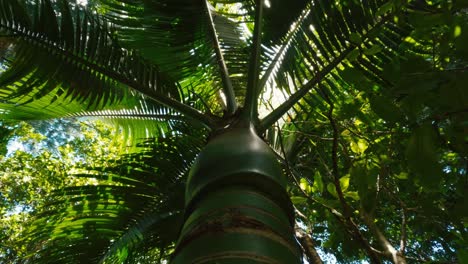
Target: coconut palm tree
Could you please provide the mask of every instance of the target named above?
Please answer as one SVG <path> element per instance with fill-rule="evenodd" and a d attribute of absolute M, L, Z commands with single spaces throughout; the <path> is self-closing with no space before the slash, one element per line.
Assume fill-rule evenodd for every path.
<path fill-rule="evenodd" d="M 397 263 L 405 263 L 403 252 L 390 246 L 379 251 L 374 249 L 353 221 L 353 212 L 346 201 L 353 195 L 344 193 L 346 178 L 340 178 L 338 164 L 339 132 L 334 118 L 336 105 L 357 95 L 351 88 L 356 87 L 368 94 L 378 95 L 396 85 L 384 69 L 394 60 L 425 53 L 415 41 L 407 41 L 412 29 L 410 14 L 429 13 L 440 7 L 428 4 L 424 1 L 356 0 L 341 1 L 305 0 L 166 0 L 88 1 L 87 6 L 64 0 L 40 0 L 36 1 L 0 0 L 0 24 L 3 72 L 0 76 L 0 113 L 4 119 L 41 119 L 71 116 L 109 118 L 118 123 L 129 139 L 139 139 L 136 150 L 110 166 L 75 172 L 76 176 L 95 179 L 99 184 L 73 187 L 55 192 L 55 197 L 37 216 L 24 239 L 29 263 L 121 262 L 145 258 L 135 253 L 157 250 L 146 256 L 165 258 L 170 255 L 171 263 L 302 263 L 304 254 L 312 261 L 317 252 L 294 231 L 298 224 L 287 188 L 301 185 L 291 164 L 305 159 L 301 153 L 310 146 L 303 137 L 284 134 L 287 129 L 307 133 L 319 128 L 313 123 L 329 122 L 331 191 L 342 205 L 341 212 L 330 209 L 371 262 L 380 264 L 382 257 Z M 399 119 L 391 100 L 376 96 L 374 101 L 388 104 L 381 114 Z M 324 159 L 309 158 L 309 165 Z"/>

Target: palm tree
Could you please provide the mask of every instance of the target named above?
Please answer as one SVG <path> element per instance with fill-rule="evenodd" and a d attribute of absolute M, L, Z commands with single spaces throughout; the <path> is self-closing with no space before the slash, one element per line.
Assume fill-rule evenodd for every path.
<path fill-rule="evenodd" d="M 379 94 L 395 85 L 383 69 L 395 58 L 403 59 L 425 53 L 417 50 L 419 44 L 404 40 L 412 31 L 410 14 L 429 13 L 440 7 L 421 1 L 353 0 L 345 1 L 301 0 L 291 1 L 269 0 L 167 0 L 89 1 L 87 8 L 73 2 L 44 0 L 36 1 L 0 0 L 0 26 L 4 73 L 0 75 L 1 116 L 11 119 L 41 119 L 72 116 L 110 118 L 119 124 L 131 138 L 142 139 L 135 153 L 127 155 L 110 167 L 92 168 L 75 176 L 98 179 L 98 186 L 78 186 L 61 190 L 36 218 L 25 238 L 31 263 L 120 262 L 132 257 L 134 249 L 146 251 L 155 248 L 162 259 L 170 253 L 172 263 L 301 263 L 304 251 L 310 260 L 314 259 L 314 248 L 295 236 L 296 217 L 287 189 L 300 184 L 291 165 L 305 157 L 297 155 L 309 147 L 303 137 L 284 134 L 287 129 L 304 132 L 314 131 L 314 122 L 324 119 L 331 124 L 330 172 L 333 191 L 343 207 L 342 212 L 330 211 L 349 231 L 350 236 L 373 263 L 380 263 L 382 256 L 398 263 L 405 263 L 403 252 L 390 246 L 381 251 L 374 250 L 354 222 L 337 163 L 339 142 L 334 110 L 343 98 L 356 96 L 350 87 L 357 86 L 368 94 Z"/>

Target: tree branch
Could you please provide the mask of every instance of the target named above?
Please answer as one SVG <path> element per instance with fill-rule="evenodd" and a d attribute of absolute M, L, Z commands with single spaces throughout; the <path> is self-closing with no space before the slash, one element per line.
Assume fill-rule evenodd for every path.
<path fill-rule="evenodd" d="M 333 117 L 334 103 L 330 99 L 327 93 L 322 89 L 320 89 L 323 97 L 328 104 L 329 104 L 330 108 L 327 114 L 327 118 L 328 118 L 332 127 L 333 132 L 332 159 L 333 170 L 332 172 L 336 191 L 343 208 L 345 218 L 355 231 L 360 232 L 357 226 L 354 222 L 351 217 L 352 208 L 348 205 L 344 197 L 339 180 L 338 165 L 338 158 L 337 154 L 338 150 L 338 143 L 339 133 L 336 122 Z M 395 264 L 406 264 L 406 261 L 402 252 L 397 251 L 386 238 L 383 234 L 373 222 L 364 210 L 359 210 L 365 215 L 364 220 L 376 237 L 385 251 L 383 252 L 388 256 L 390 256 Z"/>
<path fill-rule="evenodd" d="M 283 143 L 282 134 L 279 128 L 279 136 L 280 146 L 283 153 L 284 159 L 286 165 L 286 169 L 288 173 L 293 180 L 296 185 L 305 197 L 312 202 L 323 206 L 329 210 L 332 215 L 336 217 L 338 221 L 342 224 L 350 235 L 352 237 L 358 241 L 367 253 L 372 263 L 381 263 L 379 256 L 378 257 L 379 252 L 370 246 L 369 242 L 367 240 L 360 231 L 358 227 L 350 217 L 346 217 L 334 208 L 319 202 L 308 194 L 302 189 L 300 188 L 300 184 L 296 177 L 291 168 L 285 152 Z M 324 163 L 326 169 L 330 175 L 332 173 Z M 319 160 L 323 162 L 322 158 Z"/>
<path fill-rule="evenodd" d="M 400 233 L 400 248 L 398 251 L 401 256 L 404 256 L 405 254 L 406 247 L 407 243 L 407 212 L 411 210 L 413 210 L 413 208 L 408 208 L 405 202 L 402 201 L 398 196 L 393 193 L 385 186 L 381 187 L 385 190 L 388 195 L 398 203 L 401 208 L 402 212 L 402 219 Z M 366 216 L 369 217 L 369 215 Z"/>
<path fill-rule="evenodd" d="M 407 241 L 407 237 L 406 228 L 407 222 L 406 209 L 404 208 L 402 208 L 402 219 L 401 228 L 400 243 L 400 247 L 399 251 L 403 256 L 405 253 L 405 252 Z"/>
<path fill-rule="evenodd" d="M 334 103 L 330 99 L 328 95 L 321 89 L 324 99 L 328 103 L 330 107 L 328 112 L 327 117 L 332 127 L 333 133 L 332 149 L 331 153 L 332 165 L 332 171 L 331 173 L 333 177 L 333 181 L 338 197 L 343 208 L 344 216 L 350 219 L 352 210 L 345 200 L 341 187 L 340 183 L 340 179 L 338 163 L 338 155 L 339 133 L 338 129 L 334 118 L 333 117 Z"/>
<path fill-rule="evenodd" d="M 392 259 L 392 262 L 396 264 L 406 264 L 406 260 L 404 255 L 400 252 L 395 249 L 387 239 L 385 236 L 375 224 L 373 220 L 365 211 L 366 210 L 360 210 L 362 218 L 371 231 L 376 237 L 383 249 L 386 256 Z"/>
<path fill-rule="evenodd" d="M 332 141 L 334 139 L 332 138 L 327 138 L 321 137 L 317 135 L 312 134 L 303 132 L 298 130 L 293 130 L 283 129 L 283 131 L 289 132 L 291 133 L 303 135 L 303 136 L 308 137 L 314 138 L 320 140 L 328 141 Z"/>
<path fill-rule="evenodd" d="M 314 241 L 313 240 L 310 235 L 309 235 L 296 224 L 295 231 L 296 231 L 296 235 L 305 254 L 309 263 L 314 264 L 323 264 L 323 262 L 318 254 L 316 250 Z"/>
<path fill-rule="evenodd" d="M 314 203 L 319 204 L 323 206 L 329 210 L 332 214 L 340 218 L 344 217 L 343 216 L 342 214 L 332 207 L 331 207 L 320 202 L 308 194 L 302 189 L 300 188 L 300 184 L 298 180 L 293 172 L 291 167 L 290 166 L 289 161 L 285 152 L 284 147 L 283 141 L 282 134 L 281 130 L 278 127 L 279 138 L 281 150 L 283 154 L 284 157 L 280 157 L 285 163 L 288 174 L 293 180 L 296 185 L 305 197 Z"/>
<path fill-rule="evenodd" d="M 330 176 L 331 176 L 341 205 L 343 209 L 344 218 L 346 225 L 349 229 L 350 234 L 357 239 L 364 248 L 368 255 L 372 263 L 382 263 L 378 255 L 378 251 L 372 248 L 367 240 L 364 236 L 359 229 L 357 225 L 351 217 L 352 209 L 348 204 L 345 199 L 341 187 L 339 180 L 338 154 L 339 134 L 338 128 L 335 120 L 333 117 L 334 103 L 330 99 L 328 95 L 321 89 L 321 93 L 325 101 L 329 104 L 330 108 L 327 114 L 327 117 L 332 127 L 333 132 L 332 155 L 331 153 L 332 165 L 332 170 L 330 170 L 323 160 L 320 157 L 320 160 Z"/>

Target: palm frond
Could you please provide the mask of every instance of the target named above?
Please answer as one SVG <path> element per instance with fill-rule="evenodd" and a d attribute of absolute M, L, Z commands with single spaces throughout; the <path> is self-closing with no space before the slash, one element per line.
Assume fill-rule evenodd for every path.
<path fill-rule="evenodd" d="M 283 87 L 287 98 L 306 86 L 308 90 L 293 104 L 291 109 L 282 113 L 286 116 L 280 122 L 286 141 L 286 153 L 291 163 L 301 168 L 301 164 L 308 163 L 310 167 L 320 167 L 319 159 L 313 155 L 302 156 L 297 153 L 315 153 L 317 148 L 321 148 L 320 152 L 325 153 L 329 152 L 324 146 L 330 145 L 331 136 L 323 129 L 329 125 L 326 115 L 330 108 L 330 101 L 336 106 L 341 117 L 356 118 L 365 122 L 372 122 L 367 115 L 359 111 L 362 102 L 367 100 L 375 111 L 375 104 L 394 110 L 393 117 L 397 122 L 402 115 L 397 102 L 389 100 L 384 102 L 377 101 L 384 95 L 395 93 L 395 89 L 398 85 L 388 72 L 389 65 L 399 60 L 421 60 L 421 56 L 428 56 L 427 52 L 418 48 L 419 43 L 410 43 L 405 40 L 412 30 L 411 21 L 406 20 L 414 13 L 437 13 L 433 6 L 425 7 L 410 5 L 404 7 L 405 16 L 400 16 L 398 21 L 393 19 L 393 12 L 399 12 L 398 8 L 391 3 L 377 2 L 365 3 L 371 5 L 362 7 L 368 11 L 368 17 L 375 16 L 372 23 L 366 25 L 363 18 L 356 20 L 356 26 L 344 20 L 355 16 L 342 14 L 342 21 L 337 17 L 336 12 L 341 11 L 325 5 L 324 1 L 319 1 L 314 7 L 325 12 L 328 18 L 315 19 L 319 22 L 309 29 L 310 38 L 302 32 L 299 25 L 310 16 L 319 16 L 316 12 L 305 12 L 296 22 L 284 39 L 284 45 L 276 48 L 272 54 L 276 54 L 265 72 L 272 71 L 268 85 L 274 87 Z M 265 132 L 273 148 L 280 152 L 278 130 L 273 127 Z M 353 32 L 348 33 L 348 39 L 340 42 L 339 36 L 334 37 L 331 33 L 343 34 L 344 29 L 363 30 L 359 35 Z M 298 36 L 317 52 L 326 56 L 318 56 L 299 43 Z M 328 20 L 338 22 L 341 29 L 327 26 Z M 302 58 L 298 60 L 288 63 L 291 58 Z M 397 93 L 390 96 L 399 99 Z M 315 29 L 315 25 L 319 25 L 321 29 Z M 293 45 L 290 49 L 285 45 Z M 289 69 L 281 68 L 288 65 Z M 330 39 L 336 37 L 336 42 Z M 283 74 L 284 79 L 278 76 Z M 366 17 L 366 13 L 360 15 Z M 342 53 L 338 47 L 342 47 Z M 278 114 L 276 118 L 282 118 Z M 359 96 L 360 100 L 355 99 Z"/>
<path fill-rule="evenodd" d="M 105 17 L 117 26 L 115 33 L 119 39 L 119 43 L 124 47 L 138 50 L 143 57 L 157 64 L 162 72 L 181 84 L 183 90 L 187 93 L 192 92 L 202 94 L 214 94 L 229 86 L 229 80 L 218 73 L 221 67 L 221 72 L 227 71 L 219 62 L 219 55 L 224 56 L 229 73 L 229 77 L 236 76 L 239 70 L 230 65 L 240 58 L 234 59 L 229 54 L 234 52 L 240 48 L 238 44 L 242 43 L 241 48 L 246 46 L 240 30 L 231 30 L 236 27 L 236 23 L 216 14 L 216 10 L 211 10 L 212 21 L 205 2 L 183 0 L 167 1 L 156 2 L 140 1 L 102 1 L 98 7 L 105 10 Z M 223 103 L 216 101 L 206 103 L 214 114 L 222 114 Z M 212 20 L 215 28 L 215 35 L 219 41 L 219 46 L 213 36 Z M 235 80 L 231 80 L 236 91 L 240 89 Z M 224 91 L 225 96 L 232 97 L 232 93 Z M 235 98 L 227 98 L 227 101 L 233 101 Z"/>
<path fill-rule="evenodd" d="M 242 104 L 246 95 L 247 77 L 248 70 L 250 34 L 246 29 L 246 18 L 242 16 L 237 16 L 234 14 L 231 16 L 225 14 L 222 10 L 222 6 L 221 6 L 214 10 L 213 11 L 213 19 L 220 44 L 220 47 L 227 67 L 229 71 L 229 76 L 231 80 L 237 101 Z M 242 12 L 243 8 L 239 10 Z"/>
<path fill-rule="evenodd" d="M 138 100 L 134 99 L 135 94 L 142 94 L 151 99 L 177 109 L 184 114 L 197 116 L 209 123 L 208 119 L 198 111 L 182 103 L 183 99 L 177 84 L 150 62 L 140 57 L 136 52 L 123 49 L 112 36 L 115 28 L 95 14 L 90 16 L 88 12 L 71 6 L 65 1 L 60 1 L 60 8 L 56 11 L 49 0 L 40 1 L 39 13 L 34 21 L 27 13 L 25 7 L 15 0 L 9 0 L 2 3 L 1 31 L 14 39 L 14 59 L 0 78 L 2 88 L 2 107 L 7 114 L 13 112 L 19 106 L 26 110 L 30 108 L 52 108 L 56 105 L 60 108 L 48 113 L 52 115 L 67 110 L 71 112 L 100 109 L 122 104 L 132 107 Z M 44 61 L 50 62 L 44 65 Z"/>
<path fill-rule="evenodd" d="M 375 76 L 383 83 L 387 82 L 382 77 L 382 68 L 370 66 L 368 60 L 384 62 L 393 57 L 399 56 L 401 52 L 398 47 L 403 37 L 409 33 L 407 21 L 396 22 L 390 18 L 389 10 L 381 9 L 386 5 L 386 1 L 365 1 L 357 2 L 353 1 L 343 2 L 316 1 L 306 5 L 304 10 L 298 15 L 296 20 L 291 25 L 289 32 L 283 40 L 283 45 L 275 48 L 284 53 L 274 58 L 265 66 L 270 76 L 264 76 L 264 80 L 275 79 L 268 84 L 275 88 L 284 89 L 290 96 L 286 102 L 265 118 L 262 129 L 266 129 L 316 86 L 332 76 L 340 79 L 341 69 L 348 67 L 359 67 L 368 76 Z M 396 46 L 384 39 L 389 35 L 394 35 L 397 39 Z M 290 86 L 296 86 L 296 90 L 290 90 Z M 393 10 L 398 10 L 395 6 Z"/>
<path fill-rule="evenodd" d="M 117 134 L 118 140 L 122 142 L 122 148 L 127 154 L 142 149 L 138 147 L 140 141 L 152 138 L 165 137 L 182 124 L 190 124 L 194 128 L 201 128 L 199 123 L 192 120 L 169 108 L 156 104 L 152 101 L 141 99 L 139 105 L 132 108 L 115 110 L 107 110 L 87 111 L 71 114 L 67 117 L 75 117 L 87 119 L 96 119 L 101 120 L 114 126 L 116 130 L 121 132 Z"/>
<path fill-rule="evenodd" d="M 182 223 L 183 215 L 181 211 L 175 211 L 164 213 L 156 212 L 154 210 L 147 212 L 144 216 L 137 220 L 135 224 L 128 228 L 122 236 L 116 241 L 112 243 L 112 245 L 102 258 L 100 263 L 123 263 L 134 252 L 143 252 L 155 247 L 161 250 L 168 247 L 176 238 L 178 232 L 178 228 Z M 161 235 L 169 233 L 169 236 L 161 238 Z M 172 232 L 168 232 L 168 230 L 172 230 Z"/>
<path fill-rule="evenodd" d="M 220 72 L 221 78 L 223 85 L 223 92 L 226 98 L 226 109 L 228 114 L 230 115 L 234 114 L 237 110 L 237 103 L 231 79 L 229 75 L 229 72 L 227 67 L 225 61 L 220 45 L 219 39 L 216 31 L 216 27 L 214 23 L 213 14 L 213 7 L 205 0 L 206 9 L 209 18 L 210 28 L 210 35 L 212 36 L 216 58 Z"/>

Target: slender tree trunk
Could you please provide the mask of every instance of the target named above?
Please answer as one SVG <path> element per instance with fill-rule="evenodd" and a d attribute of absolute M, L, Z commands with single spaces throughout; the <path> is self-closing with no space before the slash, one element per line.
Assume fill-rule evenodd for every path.
<path fill-rule="evenodd" d="M 313 241 L 311 237 L 299 227 L 296 226 L 296 235 L 299 241 L 310 264 L 323 264 L 323 263 L 319 255 L 316 250 L 314 241 Z"/>
<path fill-rule="evenodd" d="M 367 225 L 371 231 L 377 238 L 377 240 L 380 244 L 383 249 L 386 256 L 392 259 L 393 264 L 406 264 L 406 259 L 403 253 L 395 249 L 385 236 L 375 224 L 370 216 L 363 210 L 361 212 L 364 221 Z"/>
<path fill-rule="evenodd" d="M 191 170 L 186 189 L 186 202 L 185 221 L 173 256 L 172 263 L 288 263 L 302 263 L 300 249 L 294 237 L 294 213 L 292 205 L 285 189 L 286 181 L 278 162 L 271 149 L 257 135 L 252 127 L 242 127 L 231 129 L 211 140 L 200 154 Z"/>

